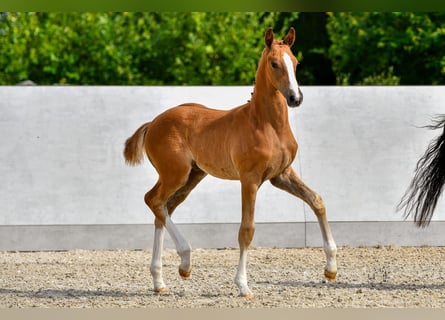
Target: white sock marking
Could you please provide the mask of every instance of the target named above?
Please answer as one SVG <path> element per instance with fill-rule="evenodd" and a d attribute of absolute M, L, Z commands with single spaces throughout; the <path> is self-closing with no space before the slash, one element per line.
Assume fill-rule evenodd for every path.
<path fill-rule="evenodd" d="M 178 255 L 181 257 L 181 263 L 180 268 L 184 271 L 190 271 L 190 266 L 191 262 L 190 259 L 191 247 L 189 243 L 185 239 L 179 231 L 176 226 L 173 222 L 168 214 L 167 214 L 165 218 L 165 226 L 175 244 Z"/>
<path fill-rule="evenodd" d="M 153 249 L 152 259 L 150 267 L 150 271 L 152 275 L 154 284 L 154 290 L 158 290 L 162 289 L 166 287 L 162 275 L 162 253 L 165 228 L 155 228 L 155 233 Z"/>

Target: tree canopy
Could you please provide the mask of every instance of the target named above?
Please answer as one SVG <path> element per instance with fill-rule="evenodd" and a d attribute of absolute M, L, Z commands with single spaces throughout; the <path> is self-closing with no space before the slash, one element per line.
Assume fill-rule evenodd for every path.
<path fill-rule="evenodd" d="M 378 13 L 364 12 L 362 13 L 331 13 L 327 28 L 332 43 L 329 49 L 329 54 L 338 83 L 355 84 L 371 84 L 379 81 L 388 84 L 420 85 L 445 83 L 445 13 L 414 13 L 410 12 Z"/>
<path fill-rule="evenodd" d="M 347 12 L 325 13 L 255 12 L 193 12 L 45 13 L 0 13 L 0 84 L 10 85 L 29 79 L 40 85 L 57 84 L 106 85 L 248 85 L 253 84 L 258 61 L 264 46 L 264 34 L 267 28 L 272 26 L 277 37 L 283 37 L 291 26 L 295 27 L 297 35 L 293 51 L 301 63 L 298 68 L 297 76 L 301 85 L 370 84 L 445 84 L 445 13 L 353 13 Z"/>

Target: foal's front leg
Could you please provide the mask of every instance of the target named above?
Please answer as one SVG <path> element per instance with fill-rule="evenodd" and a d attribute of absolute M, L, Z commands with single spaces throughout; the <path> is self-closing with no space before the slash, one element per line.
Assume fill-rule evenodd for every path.
<path fill-rule="evenodd" d="M 320 227 L 324 243 L 324 249 L 327 259 L 324 275 L 330 281 L 334 281 L 336 277 L 337 269 L 336 257 L 337 249 L 335 242 L 332 235 L 326 215 L 326 210 L 322 197 L 312 190 L 301 180 L 293 169 L 290 167 L 280 175 L 270 180 L 273 185 L 298 197 L 307 203 L 314 212 L 317 217 Z"/>
<path fill-rule="evenodd" d="M 240 296 L 248 298 L 252 298 L 254 296 L 247 283 L 247 250 L 253 238 L 255 229 L 254 218 L 254 214 L 256 195 L 258 188 L 258 184 L 242 182 L 242 218 L 239 230 L 238 239 L 240 250 L 240 255 L 238 267 L 235 279 L 235 282 L 238 287 L 240 292 Z"/>

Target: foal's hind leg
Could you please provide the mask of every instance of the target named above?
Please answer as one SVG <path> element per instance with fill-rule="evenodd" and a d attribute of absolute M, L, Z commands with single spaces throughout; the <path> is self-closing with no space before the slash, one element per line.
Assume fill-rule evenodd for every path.
<path fill-rule="evenodd" d="M 193 164 L 187 181 L 185 185 L 178 190 L 168 199 L 167 206 L 168 212 L 171 216 L 177 206 L 184 201 L 189 194 L 196 186 L 207 174 L 207 173 L 202 170 L 194 164 Z"/>
<path fill-rule="evenodd" d="M 145 197 L 146 203 L 152 210 L 156 217 L 155 222 L 155 236 L 153 250 L 152 260 L 150 268 L 154 283 L 154 291 L 162 293 L 167 291 L 162 276 L 162 252 L 165 230 L 164 225 L 174 241 L 177 251 L 181 258 L 181 264 L 179 268 L 179 272 L 182 277 L 186 279 L 190 276 L 191 266 L 191 247 L 180 233 L 170 218 L 174 210 L 188 195 L 191 191 L 207 174 L 194 165 L 190 172 L 186 183 L 172 194 L 167 200 L 161 200 L 166 198 L 162 196 L 165 190 L 165 183 L 158 182 L 153 189 L 148 192 Z"/>
<path fill-rule="evenodd" d="M 321 197 L 313 191 L 301 180 L 293 169 L 290 167 L 280 175 L 270 180 L 273 185 L 294 195 L 300 198 L 310 206 L 316 215 L 319 223 L 324 243 L 324 249 L 327 259 L 324 275 L 330 281 L 334 281 L 336 277 L 337 269 L 336 257 L 337 249 L 335 242 L 333 238 L 327 218 L 325 206 Z"/>
<path fill-rule="evenodd" d="M 163 223 L 159 219 L 155 218 L 155 232 L 152 257 L 150 268 L 150 271 L 152 275 L 154 286 L 154 291 L 160 293 L 166 293 L 167 289 L 162 276 L 162 252 L 164 239 L 165 229 Z"/>
<path fill-rule="evenodd" d="M 181 263 L 179 267 L 179 273 L 183 276 L 190 275 L 191 255 L 191 246 L 185 239 L 172 221 L 168 213 L 166 204 L 167 200 L 165 200 L 161 203 L 156 205 L 156 190 L 159 189 L 155 186 L 151 191 L 146 194 L 145 198 L 146 202 L 156 216 L 155 223 L 155 236 L 153 248 L 152 260 L 150 270 L 153 277 L 154 287 L 154 291 L 162 293 L 167 290 L 162 277 L 162 264 L 161 260 L 165 230 L 166 229 L 174 242 L 177 252 L 181 259 Z"/>
<path fill-rule="evenodd" d="M 168 199 L 167 204 L 168 215 L 171 216 L 173 212 L 178 205 L 184 201 L 189 194 L 196 186 L 207 174 L 195 165 L 193 165 L 191 170 L 187 181 L 185 185 L 178 190 Z M 191 267 L 191 247 L 192 246 L 188 245 L 189 249 L 182 252 L 178 249 L 178 253 L 181 257 L 181 264 L 179 268 L 179 273 L 183 279 L 187 279 L 190 277 Z M 174 224 L 171 228 L 175 228 Z M 182 240 L 178 239 L 180 243 Z M 183 241 L 186 242 L 185 239 Z M 176 247 L 178 248 L 178 244 Z"/>

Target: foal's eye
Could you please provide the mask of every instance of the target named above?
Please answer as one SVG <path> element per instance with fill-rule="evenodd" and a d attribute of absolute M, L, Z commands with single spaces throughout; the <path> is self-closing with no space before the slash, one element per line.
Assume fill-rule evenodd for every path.
<path fill-rule="evenodd" d="M 279 64 L 274 61 L 272 61 L 271 64 L 272 68 L 277 69 L 278 69 L 279 66 L 277 65 Z"/>

